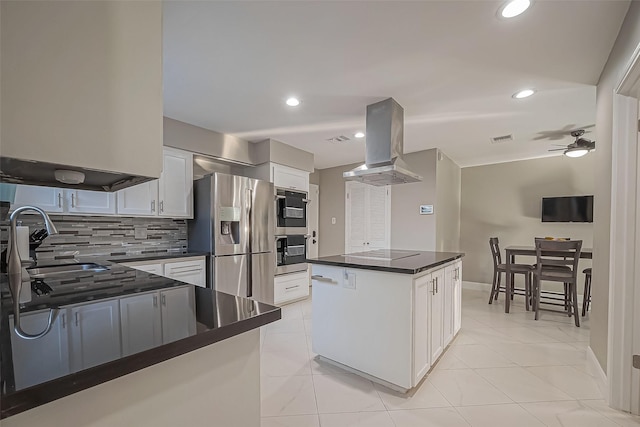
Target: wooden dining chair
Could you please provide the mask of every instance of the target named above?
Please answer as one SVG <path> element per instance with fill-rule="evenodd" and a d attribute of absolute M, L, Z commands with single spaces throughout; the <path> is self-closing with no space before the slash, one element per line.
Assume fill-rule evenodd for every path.
<path fill-rule="evenodd" d="M 534 271 L 533 292 L 533 308 L 535 312 L 535 320 L 539 320 L 541 281 L 548 281 L 564 283 L 567 288 L 569 298 L 565 298 L 565 308 L 569 316 L 573 315 L 575 319 L 575 324 L 579 327 L 580 323 L 577 300 L 577 283 L 578 265 L 582 244 L 582 240 L 566 241 L 554 241 L 539 239 L 535 239 L 536 255 L 536 267 Z"/>
<path fill-rule="evenodd" d="M 582 316 L 584 317 L 589 309 L 590 304 L 591 300 L 591 291 L 592 271 L 591 267 L 583 270 L 584 275 L 585 273 L 585 278 L 583 294 L 583 299 Z"/>
<path fill-rule="evenodd" d="M 492 255 L 494 268 L 492 287 L 488 304 L 492 304 L 493 300 L 497 300 L 501 289 L 500 283 L 501 281 L 501 273 L 505 273 L 505 285 L 506 283 L 506 273 L 507 269 L 506 264 L 502 263 L 501 254 L 499 246 L 499 240 L 496 236 L 489 239 L 489 243 Z M 518 274 L 523 274 L 525 279 L 525 307 L 527 311 L 529 310 L 532 287 L 532 274 L 534 269 L 533 266 L 526 264 L 511 264 L 510 270 L 512 274 L 512 279 L 511 281 L 512 287 L 511 291 L 512 299 L 514 294 L 514 284 L 513 275 Z"/>

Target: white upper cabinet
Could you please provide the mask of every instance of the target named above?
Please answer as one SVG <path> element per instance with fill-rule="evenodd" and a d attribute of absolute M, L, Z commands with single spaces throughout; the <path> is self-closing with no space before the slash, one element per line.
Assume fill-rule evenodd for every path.
<path fill-rule="evenodd" d="M 391 190 L 388 186 L 380 187 L 350 181 L 346 183 L 345 218 L 345 252 L 349 253 L 379 249 L 386 249 L 390 247 Z"/>
<path fill-rule="evenodd" d="M 308 192 L 309 190 L 309 172 L 273 163 L 271 165 L 271 176 L 274 186 L 294 190 Z"/>
<path fill-rule="evenodd" d="M 59 213 L 63 212 L 65 207 L 63 190 L 58 188 L 23 185 L 18 185 L 16 188 L 15 199 L 11 209 L 26 205 L 31 205 L 39 207 L 48 212 L 55 213 Z"/>
<path fill-rule="evenodd" d="M 117 192 L 117 214 L 125 216 L 158 216 L 174 218 L 193 218 L 193 153 L 171 148 L 165 147 L 163 158 L 163 171 L 159 180 L 155 180 L 124 189 Z"/>
<path fill-rule="evenodd" d="M 193 216 L 193 157 L 192 153 L 165 147 L 164 151 L 163 170 L 158 185 L 158 210 L 159 216 L 176 218 Z"/>
<path fill-rule="evenodd" d="M 120 215 L 143 216 L 152 216 L 157 215 L 158 205 L 158 181 L 155 180 L 127 188 L 117 192 L 117 211 Z"/>
<path fill-rule="evenodd" d="M 116 197 L 115 193 L 81 190 L 65 190 L 68 207 L 67 212 L 72 213 L 111 214 L 116 214 Z"/>
<path fill-rule="evenodd" d="M 24 185 L 17 185 L 16 191 L 15 201 L 12 206 L 12 210 L 19 206 L 30 205 L 37 206 L 50 213 L 89 214 L 112 215 L 116 213 L 116 195 L 112 193 L 96 191 L 78 190 L 72 190 L 49 187 L 44 187 Z"/>

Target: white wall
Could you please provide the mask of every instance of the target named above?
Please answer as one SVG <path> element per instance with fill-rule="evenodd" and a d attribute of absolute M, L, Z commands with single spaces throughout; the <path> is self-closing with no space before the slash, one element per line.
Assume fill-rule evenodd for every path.
<path fill-rule="evenodd" d="M 409 169 L 422 176 L 421 182 L 391 186 L 391 247 L 397 249 L 421 250 L 426 251 L 443 250 L 447 251 L 456 250 L 459 245 L 459 216 L 460 168 L 443 154 L 441 162 L 437 160 L 438 149 L 431 149 L 404 155 L 404 159 Z M 345 183 L 342 173 L 361 165 L 360 163 L 318 170 L 319 177 L 320 195 L 319 257 L 344 253 L 345 225 Z M 434 215 L 419 215 L 419 205 L 434 205 Z M 336 224 L 331 223 L 331 218 L 336 218 Z M 441 198 L 436 194 L 441 190 Z M 438 175 L 441 181 L 437 184 Z"/>
<path fill-rule="evenodd" d="M 163 362 L 2 420 L 2 427 L 113 427 L 117 426 L 156 427 L 197 426 L 260 427 L 260 380 L 259 329 L 251 331 Z"/>
<path fill-rule="evenodd" d="M 1 77 L 1 123 L 2 156 L 159 178 L 162 168 L 162 109 L 162 2 L 115 2 L 1 1 Z"/>
<path fill-rule="evenodd" d="M 594 239 L 593 279 L 590 346 L 605 372 L 607 368 L 609 283 L 610 230 L 611 178 L 612 162 L 611 143 L 613 136 L 613 94 L 634 51 L 640 43 L 640 2 L 635 1 L 631 4 L 617 39 L 598 83 L 596 97 L 597 102 L 596 133 L 597 149 L 594 154 L 596 159 L 594 173 L 596 181 L 595 190 L 594 222 L 595 220 Z"/>
<path fill-rule="evenodd" d="M 461 250 L 466 253 L 464 260 L 464 280 L 474 282 L 491 283 L 493 270 L 492 259 L 488 242 L 490 237 L 499 237 L 504 259 L 504 247 L 511 245 L 534 245 L 534 237 L 566 237 L 583 240 L 583 247 L 592 247 L 594 223 L 541 223 L 541 198 L 546 197 L 594 194 L 594 177 L 592 172 L 596 160 L 592 153 L 580 158 L 572 159 L 564 156 L 560 156 L 465 168 L 462 172 Z M 522 258 L 522 262 L 535 263 L 534 259 Z M 583 260 L 580 267 L 585 268 L 591 264 Z"/>

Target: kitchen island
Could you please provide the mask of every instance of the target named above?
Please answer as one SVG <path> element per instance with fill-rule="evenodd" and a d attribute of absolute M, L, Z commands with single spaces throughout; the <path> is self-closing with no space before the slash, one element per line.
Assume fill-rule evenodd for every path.
<path fill-rule="evenodd" d="M 6 275 L 0 275 L 2 312 L 0 334 L 2 368 L 2 426 L 111 426 L 118 425 L 157 426 L 194 425 L 260 426 L 259 358 L 260 336 L 259 327 L 281 318 L 280 309 L 257 301 L 223 293 L 126 267 L 117 263 L 132 257 L 115 260 L 60 260 L 61 264 L 96 264 L 100 267 L 72 273 L 54 274 L 44 278 L 33 277 L 23 287 L 20 310 L 23 329 L 28 333 L 38 333 L 44 329 L 51 308 L 55 314 L 52 329 L 42 338 L 31 340 L 20 338 L 13 329 L 14 315 Z"/>
<path fill-rule="evenodd" d="M 417 386 L 445 350 L 460 329 L 461 319 L 461 301 L 462 253 L 394 250 L 378 250 L 372 251 L 308 259 L 312 266 L 313 306 L 312 350 L 325 360 L 398 391 L 405 392 Z"/>

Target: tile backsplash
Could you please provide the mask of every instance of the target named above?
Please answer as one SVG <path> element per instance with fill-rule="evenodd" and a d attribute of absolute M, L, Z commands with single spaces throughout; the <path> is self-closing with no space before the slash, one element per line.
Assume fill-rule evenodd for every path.
<path fill-rule="evenodd" d="M 151 253 L 180 252 L 187 250 L 187 220 L 160 218 L 136 218 L 126 217 L 50 215 L 60 234 L 47 237 L 36 252 L 38 260 L 51 259 L 62 259 L 83 256 L 101 256 L 134 255 Z M 29 226 L 31 232 L 38 229 L 44 228 L 42 220 L 38 216 L 32 215 L 22 215 L 22 225 Z M 4 221 L 1 226 L 2 236 L 0 243 L 3 249 L 7 246 L 8 224 Z"/>

